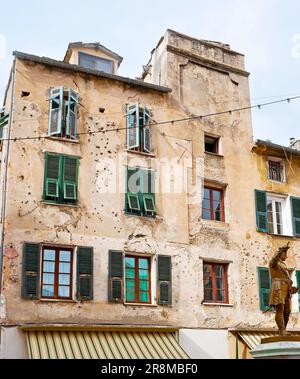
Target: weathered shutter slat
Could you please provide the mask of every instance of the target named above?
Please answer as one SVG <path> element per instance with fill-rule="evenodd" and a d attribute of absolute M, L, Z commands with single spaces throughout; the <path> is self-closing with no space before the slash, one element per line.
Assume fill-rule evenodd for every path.
<path fill-rule="evenodd" d="M 144 150 L 149 153 L 151 152 L 152 145 L 151 141 L 152 137 L 152 116 L 151 111 L 146 108 L 144 108 L 143 117 L 143 138 Z"/>
<path fill-rule="evenodd" d="M 108 298 L 109 302 L 122 302 L 123 298 L 123 279 L 124 275 L 123 262 L 123 252 L 115 251 L 109 251 L 109 270 L 108 293 Z"/>
<path fill-rule="evenodd" d="M 77 300 L 93 300 L 93 247 L 78 247 L 77 250 Z"/>
<path fill-rule="evenodd" d="M 269 271 L 269 269 L 267 268 L 258 267 L 259 283 L 259 288 L 260 308 L 263 312 L 264 311 L 269 307 L 269 298 L 271 285 L 271 281 Z"/>
<path fill-rule="evenodd" d="M 78 183 L 77 185 L 78 177 L 78 159 L 76 158 L 64 156 L 64 166 L 63 183 L 63 187 L 64 199 L 69 200 L 77 200 L 77 189 Z"/>
<path fill-rule="evenodd" d="M 158 258 L 157 262 L 158 276 L 158 297 L 157 295 L 158 300 L 158 304 L 165 305 L 171 305 L 172 303 L 172 274 L 171 257 L 169 256 L 165 256 L 159 255 Z"/>
<path fill-rule="evenodd" d="M 127 106 L 127 116 L 126 114 L 127 122 L 127 148 L 130 149 L 139 147 L 140 143 L 140 136 L 139 131 L 140 127 L 139 112 L 139 105 L 137 102 L 136 104 L 132 104 Z"/>
<path fill-rule="evenodd" d="M 256 210 L 256 215 L 257 227 L 258 231 L 264 232 L 268 232 L 267 213 L 267 196 L 266 192 L 257 190 L 255 190 Z"/>
<path fill-rule="evenodd" d="M 294 236 L 300 236 L 300 198 L 298 198 L 292 197 L 291 200 L 292 216 L 293 228 Z"/>
<path fill-rule="evenodd" d="M 57 88 L 51 89 L 50 94 L 50 101 L 49 122 L 48 133 L 50 136 L 53 135 L 60 134 L 62 130 L 62 121 L 63 101 L 64 89 L 63 87 L 59 87 Z"/>
<path fill-rule="evenodd" d="M 66 135 L 74 139 L 78 138 L 77 137 L 77 115 L 78 101 L 79 97 L 77 93 L 75 93 L 72 89 L 68 89 L 68 101 L 66 105 Z"/>
<path fill-rule="evenodd" d="M 24 243 L 23 248 L 22 271 L 22 298 L 27 299 L 38 299 L 39 295 L 39 283 L 40 279 L 39 275 L 40 271 L 40 244 L 32 243 Z"/>

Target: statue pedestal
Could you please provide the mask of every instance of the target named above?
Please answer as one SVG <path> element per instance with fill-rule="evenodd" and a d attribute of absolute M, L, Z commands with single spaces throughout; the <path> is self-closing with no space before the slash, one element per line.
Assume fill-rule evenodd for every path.
<path fill-rule="evenodd" d="M 261 344 L 257 346 L 254 350 L 251 351 L 252 357 L 255 359 L 300 359 L 300 336 L 278 336 L 274 337 L 262 339 Z"/>

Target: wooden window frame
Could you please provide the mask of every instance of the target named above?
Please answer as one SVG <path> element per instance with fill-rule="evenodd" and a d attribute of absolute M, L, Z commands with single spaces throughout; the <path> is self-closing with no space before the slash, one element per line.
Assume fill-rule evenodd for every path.
<path fill-rule="evenodd" d="M 152 297 L 151 284 L 152 286 L 151 278 L 152 266 L 151 257 L 146 257 L 134 255 L 127 255 L 126 253 L 124 261 L 125 269 L 124 276 L 125 286 L 125 303 L 131 304 L 152 304 Z M 147 259 L 149 264 L 148 271 L 148 275 L 149 279 L 148 280 L 149 288 L 148 293 L 149 301 L 147 302 L 140 301 L 139 296 L 139 276 L 138 269 L 139 271 L 138 260 L 141 259 Z M 126 274 L 126 258 L 134 258 L 135 260 L 135 299 L 136 300 L 132 301 L 127 300 L 126 292 L 127 282 L 126 284 L 127 279 Z"/>
<path fill-rule="evenodd" d="M 206 134 L 205 133 L 204 140 L 204 151 L 207 153 L 215 154 L 219 154 L 220 144 L 220 137 L 213 136 Z M 209 138 L 214 140 L 214 148 L 212 152 L 206 150 L 206 138 Z"/>
<path fill-rule="evenodd" d="M 149 155 L 151 155 L 152 147 L 152 117 L 150 117 L 150 110 L 147 109 L 147 107 L 141 107 L 137 103 L 137 108 L 135 112 L 132 114 L 134 118 L 134 127 L 138 129 L 137 134 L 138 132 L 138 137 L 139 145 L 135 147 L 128 147 L 127 142 L 126 143 L 126 149 L 131 152 L 135 152 L 144 154 Z M 145 147 L 145 133 L 147 128 L 147 124 L 150 131 L 150 151 L 148 151 Z M 127 128 L 129 128 L 128 119 L 127 121 Z M 147 123 L 145 124 L 144 120 Z M 146 117 L 147 117 L 147 121 L 146 121 Z"/>
<path fill-rule="evenodd" d="M 42 247 L 41 271 L 41 275 L 40 280 L 40 291 L 42 300 L 73 300 L 73 269 L 74 253 L 74 249 L 67 247 L 61 247 L 53 246 L 49 245 L 49 246 L 46 245 Z M 70 297 L 62 297 L 58 296 L 59 282 L 59 262 L 60 264 L 59 257 L 59 252 L 62 250 L 71 252 L 70 269 L 70 285 L 67 287 L 70 287 Z M 43 284 L 43 277 L 44 271 L 43 267 L 44 261 L 44 253 L 47 249 L 51 250 L 55 250 L 55 261 L 54 282 L 54 296 L 48 297 L 42 294 L 44 282 Z"/>
<path fill-rule="evenodd" d="M 205 303 L 220 304 L 229 304 L 228 282 L 228 274 L 229 264 L 227 263 L 222 263 L 204 262 L 203 265 L 203 281 L 204 297 L 204 301 Z M 205 293 L 204 272 L 204 265 L 208 265 L 212 266 L 212 282 L 213 300 L 209 300 L 205 299 Z M 224 301 L 218 301 L 217 298 L 216 276 L 216 269 L 215 271 L 216 266 L 220 266 L 224 267 L 224 294 L 225 296 Z"/>
<path fill-rule="evenodd" d="M 274 157 L 269 157 L 267 162 L 268 170 L 268 179 L 279 183 L 285 183 L 286 181 L 285 163 L 283 159 L 278 158 Z M 273 176 L 272 171 L 272 166 L 277 169 L 276 175 Z M 277 179 L 276 177 L 277 175 Z"/>
<path fill-rule="evenodd" d="M 225 198 L 224 189 L 222 188 L 218 188 L 207 185 L 205 185 L 204 187 L 204 191 L 206 189 L 210 191 L 210 200 L 209 198 L 210 204 L 210 210 L 209 208 L 210 214 L 210 221 L 225 222 L 225 213 L 224 196 Z M 213 198 L 212 191 L 216 191 L 220 192 L 221 196 L 220 203 L 221 207 L 220 211 L 221 215 L 221 220 L 216 220 L 215 217 L 213 209 Z M 203 201 L 202 204 L 202 219 L 204 219 L 203 216 Z M 203 199 L 204 201 L 204 197 L 203 195 Z"/>

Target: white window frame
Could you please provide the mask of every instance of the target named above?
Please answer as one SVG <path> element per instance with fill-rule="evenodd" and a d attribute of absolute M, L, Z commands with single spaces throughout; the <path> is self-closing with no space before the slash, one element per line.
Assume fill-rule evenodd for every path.
<path fill-rule="evenodd" d="M 278 235 L 292 236 L 293 234 L 292 218 L 290 205 L 290 201 L 289 197 L 279 195 L 271 193 L 267 193 L 267 206 L 270 200 L 272 203 L 273 225 L 274 232 L 271 234 Z M 276 213 L 275 202 L 280 202 L 281 204 L 281 212 L 282 228 L 282 232 L 280 235 L 277 230 Z"/>
<path fill-rule="evenodd" d="M 282 158 L 275 157 L 269 156 L 267 161 L 267 165 L 268 179 L 274 182 L 279 183 L 286 183 L 286 169 L 285 160 Z M 270 161 L 273 162 L 279 162 L 281 167 L 282 167 L 282 181 L 277 181 L 271 178 L 270 177 L 270 167 L 269 163 Z"/>

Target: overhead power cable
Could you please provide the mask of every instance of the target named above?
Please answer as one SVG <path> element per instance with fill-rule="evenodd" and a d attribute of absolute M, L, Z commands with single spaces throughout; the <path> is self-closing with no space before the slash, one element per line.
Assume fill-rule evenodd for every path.
<path fill-rule="evenodd" d="M 201 120 L 205 118 L 227 114 L 231 115 L 234 113 L 257 108 L 258 109 L 262 109 L 262 107 L 273 105 L 286 102 L 290 103 L 293 99 L 294 100 L 300 99 L 300 95 L 275 101 L 260 104 L 251 106 L 233 109 L 207 114 L 202 115 L 164 121 L 160 122 L 155 122 L 155 126 L 170 124 L 180 123 L 180 122 L 196 120 Z M 84 135 L 89 135 L 93 136 L 93 134 L 103 133 L 104 134 L 110 132 L 116 132 L 129 129 L 132 129 L 132 127 L 123 127 L 125 128 L 120 128 L 91 130 L 86 132 L 77 133 L 77 136 Z M 2 141 L 10 141 L 33 140 L 37 140 L 49 138 L 48 134 L 43 136 L 27 137 L 21 137 L 11 138 L 7 139 L 3 138 Z M 18 120 L 15 121 L 18 122 Z"/>

